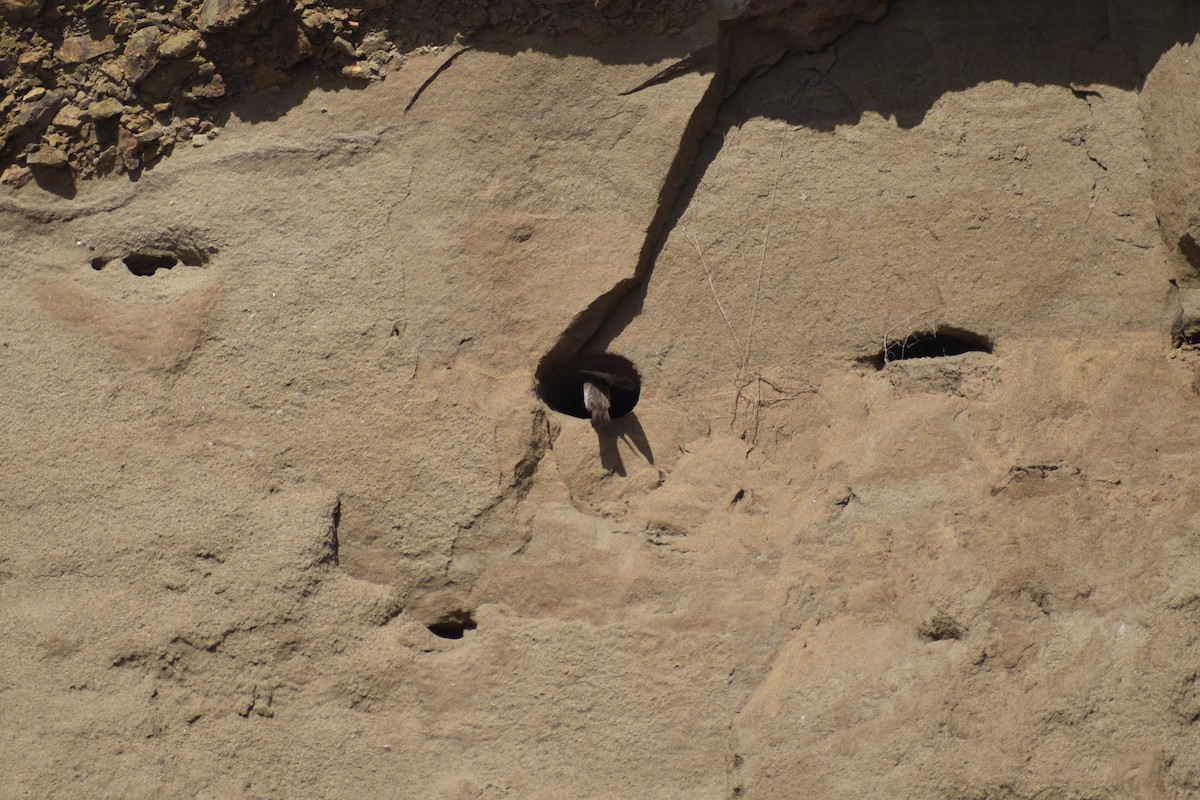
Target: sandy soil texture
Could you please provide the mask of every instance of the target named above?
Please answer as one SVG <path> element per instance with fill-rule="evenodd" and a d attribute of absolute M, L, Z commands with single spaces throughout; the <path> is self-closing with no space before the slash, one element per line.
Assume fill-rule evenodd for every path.
<path fill-rule="evenodd" d="M 671 32 L 651 24 L 517 28 L 518 14 L 570 9 L 513 0 L 509 19 L 431 48 L 401 48 L 377 65 L 383 80 L 347 82 L 332 65 L 293 64 L 275 88 L 212 100 L 221 135 L 125 174 L 72 182 L 11 181 L 0 194 L 0 797 L 417 798 L 1184 800 L 1200 795 L 1200 230 L 1197 213 L 1200 11 L 1182 1 L 1059 4 L 930 0 L 724 3 Z M 617 419 L 597 427 L 584 418 L 583 381 L 603 384 Z M 575 20 L 643 13 L 615 0 L 582 8 Z M 7 30 L 15 30 L 37 3 L 6 1 Z"/>

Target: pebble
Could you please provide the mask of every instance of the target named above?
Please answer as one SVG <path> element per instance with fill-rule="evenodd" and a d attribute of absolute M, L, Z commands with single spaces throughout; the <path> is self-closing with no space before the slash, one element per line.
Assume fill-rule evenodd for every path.
<path fill-rule="evenodd" d="M 201 147 L 207 145 L 210 141 L 208 134 L 196 134 L 191 141 L 193 147 Z"/>

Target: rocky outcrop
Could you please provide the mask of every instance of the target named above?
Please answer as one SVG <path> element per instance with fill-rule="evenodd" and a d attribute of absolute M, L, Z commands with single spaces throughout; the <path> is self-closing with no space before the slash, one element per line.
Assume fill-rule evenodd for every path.
<path fill-rule="evenodd" d="M 420 5 L 406 2 L 333 3 L 316 0 L 206 0 L 198 4 L 173 0 L 150 7 L 140 3 L 43 4 L 26 0 L 6 0 L 0 19 L 0 71 L 4 96 L 0 101 L 0 167 L 6 183 L 19 186 L 30 179 L 29 169 L 48 169 L 45 161 L 27 156 L 49 149 L 66 157 L 53 163 L 75 178 L 139 171 L 182 143 L 205 144 L 220 133 L 220 121 L 236 97 L 288 85 L 307 67 L 319 75 L 360 84 L 380 80 L 388 64 L 397 64 L 416 47 L 435 48 L 486 29 L 557 34 L 579 30 L 593 36 L 643 29 L 672 36 L 700 14 L 699 0 L 649 4 L 606 3 L 463 2 Z M 119 118 L 107 125 L 92 124 L 97 115 L 77 126 L 59 124 L 50 114 L 30 113 L 30 105 L 47 92 L 86 112 L 94 104 L 122 102 Z"/>

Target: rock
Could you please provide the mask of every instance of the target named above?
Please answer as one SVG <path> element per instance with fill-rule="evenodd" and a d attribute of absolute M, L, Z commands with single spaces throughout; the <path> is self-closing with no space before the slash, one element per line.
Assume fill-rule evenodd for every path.
<path fill-rule="evenodd" d="M 111 94 L 116 94 L 119 90 L 116 84 L 125 82 L 125 73 L 122 60 L 113 60 L 101 63 L 98 70 L 112 82 L 107 81 L 97 85 L 95 90 L 100 93 Z"/>
<path fill-rule="evenodd" d="M 36 167 L 54 169 L 65 167 L 68 163 L 66 153 L 62 150 L 51 146 L 43 145 L 30 153 L 26 158 L 26 163 L 31 167 Z"/>
<path fill-rule="evenodd" d="M 313 52 L 311 43 L 304 31 L 299 25 L 293 24 L 289 25 L 280 25 L 272 37 L 272 44 L 278 49 L 282 65 L 288 68 L 310 57 Z"/>
<path fill-rule="evenodd" d="M 156 27 L 145 27 L 135 32 L 127 42 L 124 52 L 124 64 L 125 76 L 129 82 L 136 85 L 150 73 L 158 63 L 159 57 L 159 48 L 162 41 L 162 34 Z"/>
<path fill-rule="evenodd" d="M 134 136 L 140 144 L 147 144 L 161 140 L 165 132 L 164 128 L 160 126 L 154 126 L 138 133 Z"/>
<path fill-rule="evenodd" d="M 202 147 L 208 144 L 210 140 L 208 134 L 198 134 L 192 138 L 191 141 L 193 147 Z"/>
<path fill-rule="evenodd" d="M 477 28 L 482 27 L 489 22 L 489 15 L 486 8 L 476 7 L 465 12 L 462 21 L 462 25 L 468 28 Z"/>
<path fill-rule="evenodd" d="M 118 46 L 111 35 L 99 40 L 86 35 L 66 37 L 55 53 L 55 57 L 60 61 L 66 64 L 72 64 L 81 63 L 116 50 Z"/>
<path fill-rule="evenodd" d="M 216 29 L 230 26 L 250 13 L 262 4 L 263 0 L 204 0 L 199 12 L 199 27 L 201 32 L 206 32 Z"/>
<path fill-rule="evenodd" d="M 31 180 L 32 176 L 31 170 L 27 167 L 21 166 L 13 164 L 0 175 L 0 183 L 17 188 L 25 185 Z"/>
<path fill-rule="evenodd" d="M 111 173 L 116 166 L 118 154 L 116 146 L 110 146 L 101 151 L 96 159 L 95 166 L 96 172 L 101 175 Z"/>
<path fill-rule="evenodd" d="M 344 77 L 359 80 L 369 80 L 374 76 L 369 66 L 361 63 L 357 63 L 345 66 L 341 69 L 341 73 Z"/>
<path fill-rule="evenodd" d="M 24 68 L 33 67 L 40 63 L 44 57 L 44 53 L 39 50 L 31 50 L 23 53 L 18 57 L 18 65 Z"/>
<path fill-rule="evenodd" d="M 115 98 L 109 97 L 92 104 L 86 109 L 85 114 L 88 118 L 95 120 L 106 119 L 116 116 L 122 113 L 124 109 L 124 105 Z"/>
<path fill-rule="evenodd" d="M 202 40 L 199 34 L 193 30 L 186 30 L 169 37 L 160 45 L 158 53 L 161 58 L 168 59 L 181 58 L 195 53 L 199 48 Z"/>
<path fill-rule="evenodd" d="M 1147 80 L 1142 101 L 1145 107 L 1147 139 L 1150 150 L 1153 193 L 1159 229 L 1169 254 L 1174 277 L 1190 282 L 1200 276 L 1200 187 L 1195 177 L 1200 166 L 1200 155 L 1188 143 L 1187 131 L 1200 120 L 1200 112 L 1190 103 L 1179 103 L 1179 98 L 1192 96 L 1200 86 L 1200 64 L 1196 63 L 1194 48 L 1185 48 L 1170 53 L 1161 60 L 1172 68 L 1154 72 Z"/>
<path fill-rule="evenodd" d="M 189 58 L 164 59 L 153 72 L 142 81 L 140 88 L 144 94 L 155 96 L 165 95 L 182 84 L 194 74 L 204 62 L 197 56 Z"/>
<path fill-rule="evenodd" d="M 118 131 L 118 139 L 117 148 L 126 170 L 131 171 L 137 170 L 140 166 L 138 155 L 141 144 L 130 130 L 122 126 Z"/>
<path fill-rule="evenodd" d="M 51 132 L 46 135 L 43 141 L 44 144 L 59 148 L 65 150 L 69 143 L 69 137 L 61 132 Z"/>
<path fill-rule="evenodd" d="M 381 32 L 377 32 L 368 33 L 363 39 L 358 49 L 364 56 L 369 57 L 379 54 L 385 54 L 391 49 L 392 45 L 389 39 Z"/>
<path fill-rule="evenodd" d="M 209 81 L 193 87 L 184 94 L 187 96 L 194 99 L 213 99 L 223 97 L 226 93 L 224 82 L 219 74 L 214 74 Z"/>
<path fill-rule="evenodd" d="M 37 14 L 40 10 L 44 0 L 0 0 L 0 15 L 11 18 L 29 18 Z"/>
<path fill-rule="evenodd" d="M 301 25 L 315 32 L 323 30 L 331 25 L 332 21 L 327 15 L 316 9 L 307 9 L 301 16 Z"/>
<path fill-rule="evenodd" d="M 83 112 L 76 105 L 66 105 L 59 110 L 57 114 L 53 119 L 51 124 L 60 128 L 71 130 L 77 130 L 81 125 L 83 117 Z"/>
<path fill-rule="evenodd" d="M 14 122 L 16 127 L 22 129 L 38 129 L 48 123 L 58 109 L 64 99 L 61 92 L 51 92 L 32 102 L 27 102 L 22 104 Z"/>

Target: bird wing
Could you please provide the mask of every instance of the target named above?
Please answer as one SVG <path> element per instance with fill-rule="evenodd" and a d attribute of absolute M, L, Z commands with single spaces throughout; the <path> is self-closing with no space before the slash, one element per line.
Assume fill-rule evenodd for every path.
<path fill-rule="evenodd" d="M 580 374 L 597 378 L 607 383 L 611 386 L 627 390 L 633 390 L 636 385 L 633 379 L 628 377 L 606 372 L 590 370 L 580 370 Z"/>

